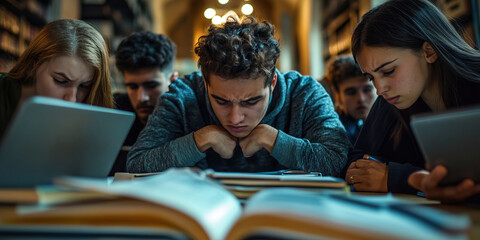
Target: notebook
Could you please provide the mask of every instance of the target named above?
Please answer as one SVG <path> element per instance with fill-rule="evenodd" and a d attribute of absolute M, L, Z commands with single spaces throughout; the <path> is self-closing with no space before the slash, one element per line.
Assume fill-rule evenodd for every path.
<path fill-rule="evenodd" d="M 74 103 L 56 99 L 37 96 L 25 101 L 17 111 L 13 118 L 0 143 L 0 188 L 27 188 L 51 183 L 53 178 L 61 176 L 107 177 L 124 140 L 127 135 L 135 117 L 134 113 L 84 104 Z"/>
<path fill-rule="evenodd" d="M 413 117 L 410 124 L 415 137 L 426 161 L 433 168 L 436 164 L 441 164 L 447 167 L 448 173 L 441 183 L 444 184 L 457 184 L 466 178 L 473 179 L 477 184 L 480 183 L 480 107 L 457 110 L 439 114 L 434 114 L 418 115 Z"/>

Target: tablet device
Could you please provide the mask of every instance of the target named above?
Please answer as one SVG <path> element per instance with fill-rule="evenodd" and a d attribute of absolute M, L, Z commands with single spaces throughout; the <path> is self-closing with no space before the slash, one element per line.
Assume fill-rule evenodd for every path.
<path fill-rule="evenodd" d="M 480 183 L 480 105 L 475 108 L 461 109 L 438 114 L 428 114 L 413 116 L 411 122 L 411 127 L 414 135 L 426 161 L 432 168 L 439 164 L 446 166 L 448 173 L 441 183 L 444 185 L 457 184 L 467 178 L 474 180 L 477 184 Z"/>
<path fill-rule="evenodd" d="M 61 176 L 105 177 L 106 178 L 127 135 L 135 117 L 134 113 L 79 103 L 74 103 L 57 99 L 36 96 L 27 100 L 21 105 L 13 117 L 0 143 L 0 188 L 30 188 L 39 185 L 50 184 L 54 178 Z"/>

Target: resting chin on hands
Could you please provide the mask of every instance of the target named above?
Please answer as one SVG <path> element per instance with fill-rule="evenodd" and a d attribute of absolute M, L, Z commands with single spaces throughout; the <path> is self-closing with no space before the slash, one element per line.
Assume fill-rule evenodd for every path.
<path fill-rule="evenodd" d="M 348 184 L 353 184 L 356 191 L 384 192 L 387 192 L 388 167 L 386 164 L 370 160 L 360 159 L 356 161 L 351 163 L 346 173 L 345 179 Z"/>
<path fill-rule="evenodd" d="M 220 155 L 223 159 L 229 159 L 233 157 L 234 151 L 237 144 L 237 138 L 236 138 L 229 134 L 226 130 L 219 126 L 215 125 L 208 125 L 194 132 L 194 139 L 196 144 L 199 151 L 204 152 L 210 148 L 211 148 Z"/>
<path fill-rule="evenodd" d="M 455 186 L 439 186 L 440 181 L 447 175 L 447 169 L 441 165 L 437 165 L 431 172 L 425 171 L 418 171 L 411 174 L 408 179 L 409 184 L 413 187 L 425 193 L 426 198 L 430 199 L 439 200 L 443 202 L 461 202 L 465 200 L 469 197 L 474 195 L 480 193 L 480 184 L 475 185 L 474 181 L 470 179 L 466 179 L 459 184 Z"/>
<path fill-rule="evenodd" d="M 266 124 L 260 124 L 247 136 L 243 138 L 239 141 L 239 144 L 245 157 L 250 157 L 263 148 L 264 148 L 271 153 L 275 144 L 276 139 L 278 135 L 278 130 Z"/>

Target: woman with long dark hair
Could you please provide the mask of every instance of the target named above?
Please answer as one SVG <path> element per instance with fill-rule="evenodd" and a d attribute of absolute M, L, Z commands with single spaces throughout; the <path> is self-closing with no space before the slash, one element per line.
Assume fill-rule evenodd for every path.
<path fill-rule="evenodd" d="M 427 112 L 440 112 L 446 110 L 480 103 L 480 52 L 467 44 L 439 9 L 426 0 L 391 0 L 371 10 L 363 16 L 352 37 L 352 53 L 364 73 L 374 84 L 379 96 L 366 121 L 347 164 L 345 179 L 358 191 L 417 193 L 416 188 L 426 193 L 428 198 L 450 201 L 461 201 L 480 192 L 480 186 L 468 178 L 457 186 L 439 187 L 438 183 L 446 174 L 446 168 L 440 165 L 430 172 L 422 171 L 425 167 L 425 162 L 409 127 L 410 117 L 415 114 Z M 379 160 L 371 162 L 371 158 Z"/>

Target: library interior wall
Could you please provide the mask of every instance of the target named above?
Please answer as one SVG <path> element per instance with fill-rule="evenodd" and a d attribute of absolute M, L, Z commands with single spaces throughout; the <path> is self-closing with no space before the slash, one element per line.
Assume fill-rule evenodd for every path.
<path fill-rule="evenodd" d="M 251 0 L 250 2 L 254 7 L 254 16 L 260 19 L 267 20 L 276 26 L 276 37 L 280 43 L 281 51 L 278 66 L 281 71 L 296 70 L 303 74 L 319 78 L 323 75 L 325 62 L 338 55 L 350 52 L 350 38 L 351 32 L 363 14 L 373 7 L 382 3 L 387 0 L 339 0 L 335 1 L 321 0 Z M 149 30 L 169 36 L 177 45 L 177 52 L 176 69 L 182 75 L 198 69 L 196 65 L 196 58 L 193 49 L 198 38 L 206 33 L 211 21 L 203 17 L 203 10 L 217 1 L 214 0 L 123 0 L 131 8 L 132 4 L 139 3 L 145 3 L 152 17 L 151 24 L 143 25 Z M 61 18 L 81 19 L 82 15 L 82 7 L 86 2 L 91 3 L 112 2 L 108 0 L 1 0 L 0 7 L 4 8 L 10 2 L 37 2 L 42 4 L 47 3 L 46 22 Z M 447 12 L 464 20 L 467 34 L 477 41 L 474 36 L 479 30 L 474 27 L 479 22 L 471 22 L 471 8 L 478 5 L 479 0 L 433 0 Z M 85 20 L 99 29 L 109 43 L 112 54 L 120 41 L 129 34 L 125 33 L 119 34 L 112 15 L 104 18 Z M 28 42 L 23 42 L 24 35 L 18 34 L 6 41 L 2 40 L 2 45 L 13 41 L 13 46 L 6 47 L 14 49 L 15 54 L 7 54 L 4 48 L 0 50 L 4 52 L 0 57 L 0 71 L 6 72 L 11 65 L 2 60 L 6 57 L 18 56 Z M 0 27 L 0 35 L 12 35 L 10 31 Z M 113 78 L 118 82 L 122 82 L 121 76 L 117 73 Z M 133 16 L 135 22 L 144 13 L 136 11 L 138 16 Z M 21 16 L 17 16 L 19 27 L 21 22 Z M 21 13 L 13 11 L 13 15 Z M 460 6 L 455 9 L 451 6 Z M 126 28 L 133 31 L 135 28 Z M 229 0 L 233 2 L 242 0 Z"/>

